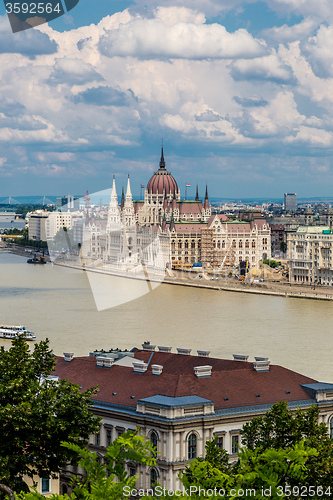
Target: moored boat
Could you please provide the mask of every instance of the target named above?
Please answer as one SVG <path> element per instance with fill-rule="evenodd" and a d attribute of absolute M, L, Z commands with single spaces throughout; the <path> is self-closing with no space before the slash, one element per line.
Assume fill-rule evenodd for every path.
<path fill-rule="evenodd" d="M 0 325 L 0 338 L 10 339 L 11 340 L 18 337 L 22 335 L 27 341 L 31 341 L 36 340 L 36 335 L 32 332 L 26 329 L 26 327 L 21 325 L 20 326 L 4 325 Z"/>

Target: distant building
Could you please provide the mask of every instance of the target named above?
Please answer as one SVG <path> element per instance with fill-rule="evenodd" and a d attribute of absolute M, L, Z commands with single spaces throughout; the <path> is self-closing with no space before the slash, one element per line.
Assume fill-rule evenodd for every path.
<path fill-rule="evenodd" d="M 46 230 L 46 223 L 50 214 L 51 213 L 41 210 L 37 210 L 36 212 L 28 213 L 26 217 L 26 227 L 28 227 L 28 236 L 29 240 L 40 241 L 47 241 Z"/>
<path fill-rule="evenodd" d="M 319 283 L 333 286 L 333 235 L 329 226 L 300 226 L 297 231 L 288 233 L 287 248 L 287 252 L 289 268 L 289 278 L 291 282 L 297 283 L 314 284 Z"/>
<path fill-rule="evenodd" d="M 132 462 L 127 463 L 128 472 L 133 475 L 138 474 L 136 488 L 149 488 L 157 481 L 164 487 L 175 490 L 182 486 L 178 474 L 193 459 L 204 456 L 206 442 L 216 436 L 218 446 L 227 450 L 231 460 L 235 460 L 241 442 L 240 429 L 255 416 L 265 414 L 273 404 L 279 401 L 287 401 L 291 410 L 308 409 L 314 404 L 319 407 L 320 419 L 333 434 L 333 384 L 322 383 L 280 366 L 272 366 L 266 357 L 257 357 L 249 363 L 247 355 L 234 355 L 234 360 L 210 358 L 207 350 L 198 350 L 196 355 L 190 355 L 192 349 L 178 348 L 175 354 L 169 346 L 155 346 L 146 341 L 140 349 L 134 349 L 130 352 L 117 350 L 94 352 L 88 357 L 74 357 L 73 353 L 64 353 L 64 358 L 58 357 L 54 375 L 79 385 L 83 390 L 98 385 L 99 390 L 91 402 L 91 412 L 102 419 L 100 430 L 90 438 L 89 448 L 102 456 L 107 447 L 126 430 L 140 428 L 139 432 L 157 447 L 157 466 L 150 467 Z M 83 470 L 69 466 L 61 477 L 61 493 L 68 492 L 71 472 L 84 474 Z"/>
<path fill-rule="evenodd" d="M 79 209 L 79 205 L 80 199 L 78 196 L 68 195 L 67 196 L 61 197 L 57 197 L 56 200 L 56 210 L 60 210 L 63 208 L 61 207 L 66 207 L 66 210 L 71 211 L 78 211 Z"/>
<path fill-rule="evenodd" d="M 76 222 L 80 222 L 84 218 L 84 214 L 80 212 L 50 212 L 47 220 L 45 225 L 46 233 L 46 237 L 48 241 L 53 239 L 60 229 L 64 229 L 71 230 Z"/>
<path fill-rule="evenodd" d="M 284 210 L 289 211 L 296 211 L 297 209 L 297 194 L 295 193 L 285 193 L 284 196 Z"/>

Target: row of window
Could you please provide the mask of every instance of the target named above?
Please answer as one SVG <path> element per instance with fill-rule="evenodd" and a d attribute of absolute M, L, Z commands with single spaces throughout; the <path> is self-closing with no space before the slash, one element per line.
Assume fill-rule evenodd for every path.
<path fill-rule="evenodd" d="M 195 433 L 191 433 L 188 437 L 188 459 L 191 460 L 197 457 L 197 436 Z M 238 454 L 239 444 L 239 436 L 240 435 L 236 434 L 231 436 L 231 454 Z M 158 437 L 155 431 L 152 431 L 150 435 L 150 440 L 152 444 L 156 449 L 157 452 Z M 221 449 L 225 448 L 224 447 L 224 436 L 218 436 L 216 442 L 216 446 Z"/>

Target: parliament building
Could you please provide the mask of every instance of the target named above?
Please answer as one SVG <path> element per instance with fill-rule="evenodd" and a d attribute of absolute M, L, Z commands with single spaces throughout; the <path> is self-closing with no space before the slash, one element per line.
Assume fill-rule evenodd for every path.
<path fill-rule="evenodd" d="M 127 182 L 126 194 L 122 193 L 121 202 L 119 206 L 114 177 L 107 220 L 99 219 L 87 220 L 83 233 L 83 254 L 86 259 L 98 260 L 106 264 L 110 263 L 120 265 L 125 263 L 134 266 L 142 260 L 142 247 L 144 243 L 144 253 L 149 255 L 146 265 L 168 268 L 190 268 L 195 263 L 202 263 L 205 267 L 213 269 L 236 266 L 241 262 L 247 262 L 249 267 L 259 267 L 259 260 L 271 257 L 271 241 L 269 225 L 264 217 L 260 214 L 250 212 L 241 220 L 230 219 L 224 214 L 212 214 L 206 185 L 204 201 L 199 198 L 198 189 L 194 200 L 182 200 L 177 182 L 171 173 L 167 170 L 162 146 L 161 156 L 158 169 L 149 180 L 146 187 L 143 200 L 133 200 L 129 175 Z M 157 258 L 161 251 L 164 258 Z M 158 235 L 158 246 L 155 240 Z"/>

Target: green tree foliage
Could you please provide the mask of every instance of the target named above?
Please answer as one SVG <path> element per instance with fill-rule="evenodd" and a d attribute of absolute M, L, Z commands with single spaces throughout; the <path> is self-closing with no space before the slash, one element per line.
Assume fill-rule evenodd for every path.
<path fill-rule="evenodd" d="M 86 470 L 86 475 L 80 480 L 75 477 L 72 481 L 73 492 L 70 497 L 67 495 L 53 495 L 52 500 L 77 500 L 81 499 L 90 500 L 118 500 L 130 497 L 126 493 L 131 491 L 135 486 L 138 476 L 133 476 L 129 475 L 126 469 L 127 462 L 152 466 L 156 465 L 156 459 L 154 456 L 154 446 L 143 436 L 138 435 L 132 431 L 128 431 L 115 440 L 107 449 L 102 462 L 96 453 L 92 453 L 75 444 L 67 443 L 63 443 L 64 448 L 80 455 L 79 466 Z M 43 500 L 44 496 L 34 492 L 27 494 L 21 494 L 20 500 Z"/>
<path fill-rule="evenodd" d="M 253 418 L 249 423 L 245 424 L 241 432 L 242 436 L 242 443 L 250 450 L 287 449 L 294 446 L 303 439 L 306 446 L 317 450 L 318 454 L 314 456 L 309 460 L 308 467 L 309 470 L 306 484 L 328 486 L 332 483 L 333 471 L 333 446 L 332 441 L 328 435 L 327 426 L 323 423 L 318 423 L 319 411 L 318 406 L 312 405 L 308 410 L 303 410 L 299 409 L 295 412 L 289 411 L 287 402 L 279 402 L 272 406 L 270 410 L 263 416 Z"/>
<path fill-rule="evenodd" d="M 32 353 L 22 335 L 12 342 L 12 347 L 7 351 L 1 346 L 0 353 L 0 426 L 1 430 L 0 449 L 0 482 L 18 491 L 27 489 L 23 479 L 24 475 L 31 477 L 35 474 L 47 477 L 58 472 L 65 462 L 77 460 L 78 454 L 75 450 L 61 446 L 61 442 L 66 441 L 73 444 L 86 444 L 90 434 L 96 432 L 99 423 L 88 410 L 89 399 L 95 394 L 95 388 L 82 393 L 79 387 L 64 380 L 48 380 L 55 366 L 55 360 L 47 340 L 36 344 Z"/>
<path fill-rule="evenodd" d="M 264 259 L 262 263 L 270 266 L 268 267 L 275 268 L 279 266 L 279 263 L 273 259 Z"/>
<path fill-rule="evenodd" d="M 207 453 L 205 459 L 199 458 L 190 463 L 181 478 L 188 495 L 184 498 L 202 499 L 202 490 L 215 492 L 209 497 L 216 499 L 227 499 L 240 500 L 248 497 L 263 500 L 268 498 L 276 500 L 288 497 L 290 492 L 290 485 L 304 485 L 309 473 L 308 464 L 311 458 L 318 455 L 317 451 L 308 447 L 302 441 L 286 449 L 277 449 L 255 450 L 247 448 L 240 449 L 239 460 L 233 464 L 228 464 L 223 460 L 218 464 L 215 454 Z M 208 448 L 214 443 L 210 441 Z"/>
<path fill-rule="evenodd" d="M 287 243 L 283 241 L 280 244 L 280 251 L 284 253 L 285 255 L 287 248 Z"/>

